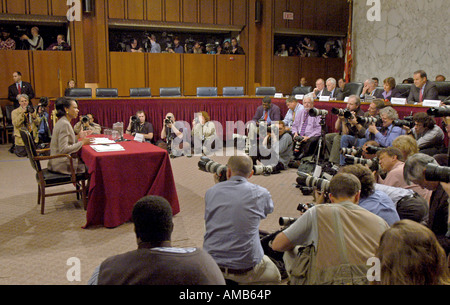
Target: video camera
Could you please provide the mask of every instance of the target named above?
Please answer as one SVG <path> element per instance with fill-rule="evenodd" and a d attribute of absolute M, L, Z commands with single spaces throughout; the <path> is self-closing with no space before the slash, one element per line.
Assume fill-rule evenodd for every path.
<path fill-rule="evenodd" d="M 347 119 L 349 119 L 353 116 L 350 110 L 346 108 L 344 109 L 336 108 L 332 108 L 331 113 L 335 115 L 342 116 Z"/>
<path fill-rule="evenodd" d="M 437 181 L 446 183 L 450 182 L 450 167 L 440 166 L 436 164 L 428 164 L 425 169 L 425 179 L 428 181 Z"/>
<path fill-rule="evenodd" d="M 203 170 L 202 171 L 211 173 L 216 174 L 219 176 L 219 180 L 220 182 L 228 180 L 227 179 L 227 171 L 228 167 L 225 165 L 223 165 L 214 161 L 207 157 L 203 156 L 199 158 L 201 159 L 198 163 L 199 170 Z"/>

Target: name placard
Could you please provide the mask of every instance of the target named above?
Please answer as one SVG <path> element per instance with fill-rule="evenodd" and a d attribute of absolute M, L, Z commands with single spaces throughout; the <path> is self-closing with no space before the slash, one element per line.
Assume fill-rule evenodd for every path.
<path fill-rule="evenodd" d="M 134 139 L 135 141 L 140 142 L 144 142 L 144 134 L 136 133 Z"/>
<path fill-rule="evenodd" d="M 346 102 L 347 104 L 349 97 L 348 96 L 344 98 L 344 102 Z"/>
<path fill-rule="evenodd" d="M 422 106 L 427 107 L 440 107 L 441 101 L 439 100 L 432 100 L 427 99 L 423 100 Z"/>
<path fill-rule="evenodd" d="M 299 100 L 303 100 L 304 96 L 303 94 L 296 94 L 295 97 L 295 99 Z"/>
<path fill-rule="evenodd" d="M 319 101 L 330 101 L 330 96 L 320 96 L 319 99 Z"/>
<path fill-rule="evenodd" d="M 274 98 L 283 98 L 283 94 L 281 93 L 275 93 Z"/>
<path fill-rule="evenodd" d="M 391 104 L 396 105 L 406 105 L 406 98 L 391 98 Z"/>

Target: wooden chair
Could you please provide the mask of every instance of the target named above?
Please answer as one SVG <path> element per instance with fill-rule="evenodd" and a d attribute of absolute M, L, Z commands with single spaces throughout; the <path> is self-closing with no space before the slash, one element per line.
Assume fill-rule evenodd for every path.
<path fill-rule="evenodd" d="M 77 193 L 77 199 L 79 199 L 80 193 L 81 195 L 85 211 L 87 207 L 86 188 L 86 181 L 88 178 L 88 173 L 75 173 L 72 157 L 67 154 L 63 154 L 47 156 L 40 156 L 39 154 L 50 149 L 37 150 L 33 139 L 30 133 L 25 129 L 20 129 L 21 138 L 22 138 L 32 167 L 36 172 L 36 180 L 38 184 L 38 199 L 37 203 L 41 205 L 41 214 L 44 214 L 45 202 L 46 197 L 73 193 Z M 40 161 L 54 159 L 56 158 L 67 158 L 67 160 L 70 164 L 71 171 L 71 175 L 52 172 L 47 169 L 42 169 L 41 166 Z M 66 185 L 73 183 L 75 190 L 57 192 L 48 194 L 45 192 L 46 188 L 57 186 Z"/>

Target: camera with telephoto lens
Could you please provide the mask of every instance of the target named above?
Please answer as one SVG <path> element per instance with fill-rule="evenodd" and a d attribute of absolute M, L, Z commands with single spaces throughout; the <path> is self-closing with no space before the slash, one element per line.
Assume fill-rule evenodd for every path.
<path fill-rule="evenodd" d="M 304 138 L 301 136 L 296 136 L 293 138 L 294 144 L 294 153 L 297 154 L 300 152 L 301 142 L 302 142 Z"/>
<path fill-rule="evenodd" d="M 253 167 L 254 175 L 265 175 L 267 176 L 271 174 L 275 174 L 279 173 L 275 166 L 269 165 L 265 165 L 259 164 L 261 165 L 254 165 Z"/>
<path fill-rule="evenodd" d="M 199 170 L 200 170 L 214 174 L 216 174 L 219 176 L 219 180 L 220 182 L 228 180 L 227 179 L 227 171 L 228 167 L 225 165 L 223 165 L 214 161 L 207 157 L 203 156 L 199 158 L 201 159 L 198 163 Z"/>
<path fill-rule="evenodd" d="M 410 128 L 413 128 L 415 126 L 415 122 L 413 121 L 408 120 L 404 119 L 404 120 L 397 119 L 392 122 L 393 127 L 394 126 L 396 126 L 401 127 L 406 126 Z"/>
<path fill-rule="evenodd" d="M 279 220 L 279 225 L 285 227 L 289 226 L 295 222 L 298 218 L 292 217 L 280 217 Z M 297 210 L 301 212 L 301 213 L 305 213 L 308 209 L 313 207 L 316 206 L 312 203 L 301 203 L 297 206 Z"/>
<path fill-rule="evenodd" d="M 313 108 L 309 110 L 309 115 L 313 117 L 322 116 L 326 116 L 328 114 L 328 110 L 322 109 Z"/>
<path fill-rule="evenodd" d="M 340 151 L 341 154 L 344 155 L 361 155 L 362 151 L 362 148 L 356 148 L 358 149 L 350 148 L 341 148 Z"/>
<path fill-rule="evenodd" d="M 342 116 L 347 119 L 350 119 L 352 116 L 352 114 L 350 110 L 346 108 L 344 109 L 336 108 L 332 108 L 331 113 L 335 115 Z"/>
<path fill-rule="evenodd" d="M 139 118 L 135 115 L 133 115 L 132 117 L 131 115 L 131 120 L 133 124 L 137 124 L 139 122 Z"/>
<path fill-rule="evenodd" d="M 442 106 L 440 107 L 434 107 L 427 110 L 427 114 L 430 116 L 439 117 L 443 117 L 450 116 L 450 106 Z"/>
<path fill-rule="evenodd" d="M 378 171 L 379 169 L 379 163 L 377 158 L 369 159 L 360 158 L 349 155 L 345 155 L 345 162 L 347 165 L 358 164 L 365 165 L 369 166 L 370 170 L 373 171 Z"/>
<path fill-rule="evenodd" d="M 171 117 L 166 118 L 164 120 L 164 124 L 167 125 L 172 123 Z"/>
<path fill-rule="evenodd" d="M 440 166 L 436 164 L 427 164 L 426 168 L 425 169 L 425 179 L 428 181 L 437 181 L 446 183 L 450 182 L 450 167 Z"/>
<path fill-rule="evenodd" d="M 304 172 L 298 171 L 297 173 L 298 177 L 296 179 L 297 184 L 308 187 L 315 187 L 317 190 L 328 193 L 329 191 L 329 187 L 330 181 L 326 179 L 314 177 Z"/>
<path fill-rule="evenodd" d="M 356 117 L 358 124 L 362 125 L 375 123 L 375 124 L 379 121 L 380 121 L 379 119 L 375 117 L 370 117 L 358 116 Z"/>
<path fill-rule="evenodd" d="M 380 147 L 369 145 L 367 147 L 366 145 L 366 150 L 367 154 L 371 154 L 369 155 L 375 154 L 379 151 L 385 148 L 381 147 Z"/>

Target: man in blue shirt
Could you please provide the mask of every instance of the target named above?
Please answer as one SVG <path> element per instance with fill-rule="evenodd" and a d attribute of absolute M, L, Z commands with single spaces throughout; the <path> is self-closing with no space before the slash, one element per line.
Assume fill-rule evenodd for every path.
<path fill-rule="evenodd" d="M 287 131 L 290 131 L 295 119 L 295 116 L 300 113 L 301 110 L 305 107 L 299 102 L 297 100 L 294 96 L 290 96 L 286 101 L 286 104 L 288 108 L 288 110 L 283 120 L 285 127 Z"/>
<path fill-rule="evenodd" d="M 375 179 L 370 169 L 360 164 L 343 166 L 339 171 L 339 173 L 346 173 L 355 175 L 361 181 L 361 194 L 359 202 L 359 206 L 377 215 L 385 220 L 390 227 L 395 222 L 400 220 L 399 216 L 394 203 L 388 195 L 382 191 L 375 189 Z"/>
<path fill-rule="evenodd" d="M 387 147 L 391 146 L 394 139 L 401 135 L 406 134 L 405 130 L 400 127 L 392 125 L 394 120 L 398 119 L 398 114 L 396 110 L 389 106 L 379 110 L 380 115 L 382 122 L 382 127 L 376 127 L 374 122 L 367 127 L 365 135 L 367 140 L 374 140 L 378 143 L 383 147 Z"/>
<path fill-rule="evenodd" d="M 253 175 L 253 164 L 251 158 L 247 156 L 231 156 L 227 164 L 227 180 L 216 184 L 205 193 L 205 225 L 206 229 L 204 240 L 203 249 L 211 255 L 219 266 L 225 279 L 242 284 L 273 283 L 278 283 L 281 277 L 278 269 L 274 263 L 264 254 L 259 235 L 259 228 L 260 220 L 266 218 L 268 214 L 273 212 L 274 205 L 269 191 L 263 187 L 250 183 L 247 179 Z"/>

